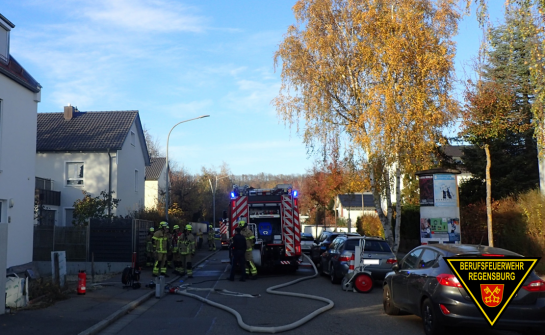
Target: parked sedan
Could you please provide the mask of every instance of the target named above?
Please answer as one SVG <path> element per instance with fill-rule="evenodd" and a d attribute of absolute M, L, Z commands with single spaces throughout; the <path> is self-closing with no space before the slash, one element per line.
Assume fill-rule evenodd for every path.
<path fill-rule="evenodd" d="M 393 265 L 398 261 L 387 243 L 384 239 L 377 237 L 354 236 L 340 235 L 331 244 L 328 250 L 322 254 L 321 261 L 321 266 L 322 272 L 329 275 L 332 283 L 339 283 L 348 272 L 350 260 L 355 250 L 360 244 L 360 240 L 365 240 L 364 251 L 361 257 L 367 260 L 372 260 L 377 263 L 365 266 L 365 270 L 371 272 L 372 279 L 383 279 L 387 272 L 391 272 Z"/>
<path fill-rule="evenodd" d="M 309 254 L 314 243 L 314 239 L 312 235 L 307 233 L 302 233 L 301 236 L 301 250 L 304 254 L 305 253 Z"/>
<path fill-rule="evenodd" d="M 385 278 L 383 284 L 383 307 L 386 314 L 391 315 L 397 315 L 402 310 L 420 316 L 423 320 L 425 333 L 429 335 L 442 334 L 445 327 L 467 326 L 489 328 L 489 324 L 483 317 L 466 291 L 451 271 L 443 257 L 469 256 L 478 256 L 487 255 L 491 257 L 522 256 L 504 249 L 473 245 L 435 244 L 415 248 L 406 255 Z M 513 330 L 526 333 L 541 334 L 545 329 L 545 283 L 533 271 L 527 278 L 510 304 L 504 311 L 501 317 L 494 325 L 494 330 Z"/>
<path fill-rule="evenodd" d="M 323 231 L 319 237 L 315 242 L 311 248 L 310 256 L 313 261 L 317 267 L 321 267 L 320 266 L 321 255 L 326 251 L 327 251 L 330 245 L 335 238 L 341 235 L 356 236 L 361 236 L 357 233 L 348 233 L 327 231 Z"/>

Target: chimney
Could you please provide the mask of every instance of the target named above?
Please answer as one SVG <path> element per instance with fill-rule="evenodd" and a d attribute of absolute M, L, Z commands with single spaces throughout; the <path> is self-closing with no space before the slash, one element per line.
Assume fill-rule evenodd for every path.
<path fill-rule="evenodd" d="M 71 120 L 74 116 L 74 107 L 69 104 L 67 105 L 69 106 L 64 106 L 64 118 L 66 121 Z"/>

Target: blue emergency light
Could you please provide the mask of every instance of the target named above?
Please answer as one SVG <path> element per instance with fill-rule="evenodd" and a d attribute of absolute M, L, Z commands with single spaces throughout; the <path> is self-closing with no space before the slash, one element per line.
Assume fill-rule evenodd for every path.
<path fill-rule="evenodd" d="M 233 192 L 230 193 L 231 195 L 232 200 L 234 197 L 235 199 L 235 193 Z"/>
<path fill-rule="evenodd" d="M 299 191 L 295 190 L 293 192 L 293 196 L 295 199 L 298 195 L 298 192 Z"/>

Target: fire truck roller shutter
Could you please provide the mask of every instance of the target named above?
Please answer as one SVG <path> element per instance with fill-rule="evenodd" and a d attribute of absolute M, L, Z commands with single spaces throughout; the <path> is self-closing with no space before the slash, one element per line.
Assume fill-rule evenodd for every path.
<path fill-rule="evenodd" d="M 256 267 L 261 267 L 262 264 L 261 259 L 261 249 L 253 249 L 252 252 L 253 261 Z"/>

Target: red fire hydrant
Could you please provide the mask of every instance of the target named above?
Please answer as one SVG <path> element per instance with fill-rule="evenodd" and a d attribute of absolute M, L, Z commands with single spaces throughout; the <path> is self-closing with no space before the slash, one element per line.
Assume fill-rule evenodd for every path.
<path fill-rule="evenodd" d="M 77 294 L 80 295 L 85 295 L 86 291 L 86 274 L 84 270 L 81 270 L 78 275 L 78 279 Z"/>

